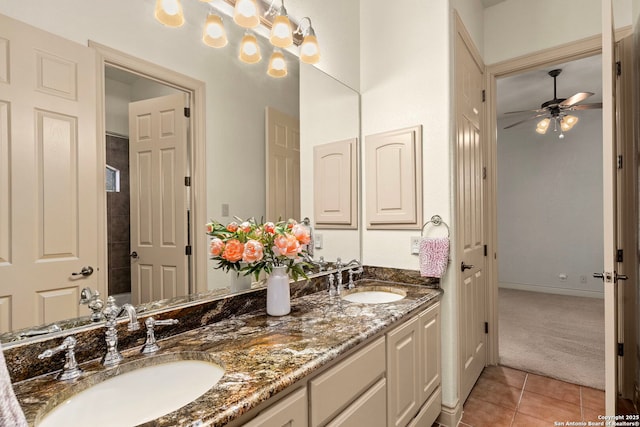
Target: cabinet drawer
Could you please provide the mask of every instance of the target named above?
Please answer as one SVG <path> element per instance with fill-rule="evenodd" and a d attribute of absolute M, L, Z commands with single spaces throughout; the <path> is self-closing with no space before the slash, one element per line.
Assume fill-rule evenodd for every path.
<path fill-rule="evenodd" d="M 243 425 L 246 427 L 279 427 L 283 426 L 294 427 L 308 427 L 308 414 L 307 410 L 308 406 L 306 388 L 303 387 L 269 407 L 259 414 L 254 419 Z"/>
<path fill-rule="evenodd" d="M 327 427 L 360 427 L 364 426 L 371 427 L 385 427 L 386 423 L 386 379 L 382 378 L 354 402 L 337 417 L 328 424 Z"/>
<path fill-rule="evenodd" d="M 437 418 L 441 411 L 441 389 L 439 386 L 422 407 L 416 416 L 406 427 L 431 427 Z"/>
<path fill-rule="evenodd" d="M 311 426 L 317 426 L 332 418 L 366 390 L 385 372 L 385 338 L 381 337 L 361 350 L 339 363 L 333 368 L 309 382 L 310 400 Z"/>

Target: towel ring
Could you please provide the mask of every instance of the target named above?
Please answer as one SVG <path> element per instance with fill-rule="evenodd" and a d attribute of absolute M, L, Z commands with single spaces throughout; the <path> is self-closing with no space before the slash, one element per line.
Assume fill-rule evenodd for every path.
<path fill-rule="evenodd" d="M 447 236 L 450 237 L 450 231 L 449 227 L 442 219 L 439 215 L 435 215 L 431 217 L 430 221 L 426 222 L 423 226 L 421 230 L 421 236 L 422 238 L 424 232 L 424 228 L 429 224 L 434 224 L 432 225 L 438 226 L 442 224 L 446 227 L 447 231 Z"/>

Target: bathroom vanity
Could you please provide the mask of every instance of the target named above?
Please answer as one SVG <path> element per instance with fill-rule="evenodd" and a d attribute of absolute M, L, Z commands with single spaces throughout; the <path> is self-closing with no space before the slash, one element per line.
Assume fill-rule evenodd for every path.
<path fill-rule="evenodd" d="M 440 288 L 367 279 L 359 281 L 357 286 L 394 288 L 405 296 L 396 302 L 366 304 L 347 301 L 340 296 L 330 297 L 325 290 L 292 298 L 292 314 L 281 317 L 270 317 L 261 309 L 216 319 L 213 312 L 204 313 L 199 326 L 158 341 L 161 349 L 153 355 L 140 354 L 139 340 L 130 348 L 122 350 L 123 360 L 117 368 L 106 368 L 99 363 L 98 354 L 90 361 L 79 357 L 83 375 L 71 384 L 55 379 L 55 372 L 14 382 L 15 391 L 30 423 L 36 425 L 53 409 L 82 389 L 131 369 L 183 359 L 206 360 L 221 367 L 225 372 L 209 390 L 181 408 L 151 420 L 148 426 L 235 425 L 261 426 L 291 424 L 295 426 L 351 425 L 430 426 L 440 412 L 441 400 L 440 377 Z M 248 299 L 260 298 L 259 293 L 247 293 L 244 297 Z M 77 348 L 84 346 L 80 336 Z M 140 400 L 140 405 L 154 405 Z M 175 387 L 167 382 L 166 388 Z"/>

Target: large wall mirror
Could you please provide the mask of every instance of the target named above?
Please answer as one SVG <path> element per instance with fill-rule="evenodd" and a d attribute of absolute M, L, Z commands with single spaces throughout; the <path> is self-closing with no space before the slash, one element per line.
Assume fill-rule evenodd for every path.
<path fill-rule="evenodd" d="M 300 218 L 309 217 L 313 223 L 313 146 L 351 138 L 360 141 L 360 98 L 357 92 L 313 66 L 299 63 L 295 54 L 285 51 L 288 73 L 286 77 L 275 79 L 266 74 L 266 66 L 272 49 L 265 39 L 258 37 L 262 52 L 262 63 L 250 65 L 239 61 L 237 54 L 240 40 L 245 32 L 225 16 L 229 45 L 222 49 L 212 49 L 201 42 L 203 22 L 210 6 L 202 1 L 185 4 L 186 25 L 178 29 L 165 28 L 153 19 L 153 1 L 127 2 L 128 14 L 114 13 L 108 4 L 88 6 L 80 0 L 55 5 L 41 0 L 29 5 L 0 1 L 0 13 L 86 47 L 89 40 L 204 82 L 206 86 L 205 122 L 206 130 L 206 220 L 232 221 L 234 217 L 266 217 L 267 187 L 265 148 L 266 108 L 274 109 L 298 120 L 300 129 L 300 177 L 299 188 Z M 127 145 L 130 138 L 129 104 L 150 99 L 189 95 L 161 81 L 107 64 L 104 70 L 104 90 L 104 135 L 105 164 L 94 172 L 97 180 L 106 174 L 109 180 L 104 213 L 106 265 L 102 266 L 102 272 L 108 279 L 108 293 L 118 295 L 120 303 L 128 300 L 131 287 L 131 228 L 129 187 L 131 176 Z M 339 256 L 345 261 L 360 257 L 360 235 L 357 228 L 348 230 L 325 228 L 315 230 L 322 241 L 313 256 L 332 262 Z M 206 284 L 190 284 L 187 293 L 197 291 L 209 298 L 225 295 L 229 290 L 230 277 L 213 266 L 206 253 L 194 245 L 193 258 L 206 263 Z M 192 238 L 206 240 L 203 223 L 190 223 Z M 47 325 L 33 324 L 15 328 L 5 327 L 0 332 L 8 332 L 13 329 L 39 329 Z M 135 301 L 153 308 L 153 298 L 148 297 Z M 78 306 L 78 315 L 84 319 L 89 313 L 85 306 Z M 0 340 L 16 339 L 14 335 L 2 335 Z M 72 18 L 81 14 L 82 23 Z M 77 296 L 84 286 L 79 282 Z"/>

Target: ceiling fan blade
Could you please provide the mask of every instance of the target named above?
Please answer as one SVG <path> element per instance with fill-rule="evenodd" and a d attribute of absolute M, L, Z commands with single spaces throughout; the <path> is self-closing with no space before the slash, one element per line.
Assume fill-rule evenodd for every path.
<path fill-rule="evenodd" d="M 602 103 L 589 103 L 591 104 L 587 104 L 575 105 L 569 108 L 569 110 L 573 111 L 580 110 L 597 109 L 601 109 L 602 107 Z"/>
<path fill-rule="evenodd" d="M 540 117 L 547 116 L 546 112 L 545 114 L 540 114 L 521 120 L 505 127 L 502 129 L 508 129 L 523 123 Z"/>
<path fill-rule="evenodd" d="M 531 113 L 542 113 L 546 111 L 546 109 L 534 109 L 530 110 L 523 110 L 507 112 L 503 113 L 506 115 L 507 114 L 516 114 L 528 112 Z"/>
<path fill-rule="evenodd" d="M 559 103 L 559 107 L 564 107 L 571 106 L 577 103 L 582 101 L 587 98 L 593 95 L 594 95 L 594 93 L 588 92 L 579 92 Z"/>

